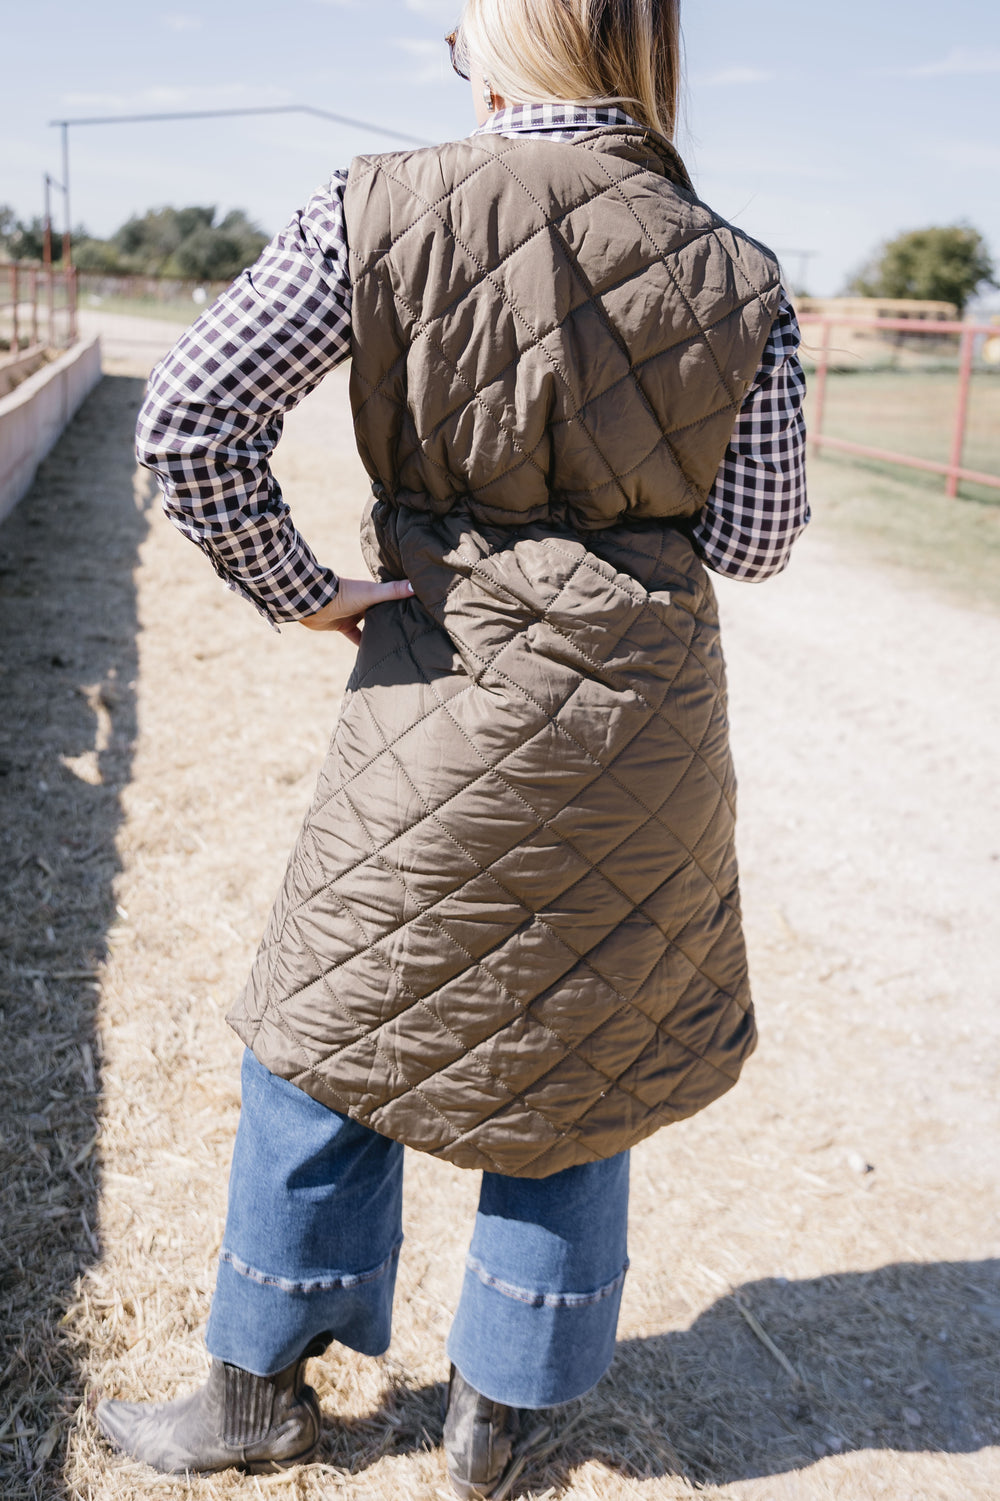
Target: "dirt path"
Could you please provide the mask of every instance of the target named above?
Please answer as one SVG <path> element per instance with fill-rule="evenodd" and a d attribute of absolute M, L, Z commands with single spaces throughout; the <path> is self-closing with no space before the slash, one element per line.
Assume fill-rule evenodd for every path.
<path fill-rule="evenodd" d="M 760 587 L 721 587 L 741 794 L 743 884 L 763 1042 L 742 1086 L 708 1113 L 658 1136 L 635 1152 L 631 1254 L 617 1361 L 598 1390 L 557 1416 L 558 1447 L 527 1471 L 513 1494 L 538 1498 L 721 1497 L 757 1501 L 993 1501 L 1000 1492 L 997 995 L 1000 838 L 995 769 L 1000 727 L 1000 618 L 961 610 L 832 549 L 816 528 L 785 577 Z M 88 1412 L 100 1389 L 125 1397 L 164 1396 L 197 1382 L 236 1113 L 239 1046 L 222 1017 L 245 974 L 328 737 L 352 655 L 345 643 L 289 627 L 277 634 L 219 584 L 199 553 L 170 528 L 126 461 L 137 393 L 121 328 L 112 377 L 95 394 L 0 537 L 6 562 L 4 728 L 14 803 L 6 990 L 19 1053 L 7 1056 L 6 1138 L 21 1261 L 0 1288 L 16 1336 L 0 1367 L 0 1466 L 16 1495 L 120 1498 L 167 1492 L 144 1472 L 106 1454 Z M 328 1422 L 323 1465 L 268 1481 L 204 1480 L 170 1490 L 193 1497 L 384 1498 L 445 1496 L 438 1410 L 444 1342 L 476 1191 L 475 1178 L 412 1154 L 394 1344 L 382 1362 L 333 1352 L 313 1368 Z M 355 529 L 366 486 L 351 444 L 344 375 L 336 374 L 289 421 L 277 468 L 314 548 L 347 572 L 360 566 Z M 28 1372 L 33 1396 L 6 1433 L 6 1408 Z M 87 1387 L 66 1454 L 60 1424 Z M 98 982 L 58 978 L 92 968 Z M 46 1262 L 59 1234 L 59 1274 Z"/>

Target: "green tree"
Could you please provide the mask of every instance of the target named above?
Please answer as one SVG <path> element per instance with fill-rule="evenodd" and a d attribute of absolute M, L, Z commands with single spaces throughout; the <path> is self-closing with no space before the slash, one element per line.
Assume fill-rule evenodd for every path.
<path fill-rule="evenodd" d="M 22 261 L 41 261 L 43 253 L 44 229 L 44 222 L 41 217 L 36 217 L 29 221 L 15 220 L 12 214 L 5 225 L 4 242 L 5 251 L 12 259 Z M 61 254 L 61 237 L 54 232 L 52 238 L 52 247 L 53 257 L 58 258 Z"/>
<path fill-rule="evenodd" d="M 27 221 L 17 218 L 14 210 L 8 205 L 0 205 L 0 256 L 7 259 L 40 263 L 43 259 L 45 220 L 39 215 Z M 51 238 L 51 253 L 54 262 L 59 262 L 62 256 L 63 238 L 61 226 L 53 223 Z M 88 241 L 87 231 L 79 224 L 73 232 L 74 256 L 76 243 Z"/>
<path fill-rule="evenodd" d="M 232 210 L 217 224 L 215 206 L 191 206 L 179 209 L 167 206 L 132 217 L 107 241 L 91 237 L 81 225 L 73 233 L 73 260 L 81 271 L 228 281 L 254 262 L 268 239 L 242 210 Z M 40 262 L 43 252 L 44 223 L 37 217 L 29 221 L 19 220 L 10 206 L 0 204 L 0 258 Z M 62 234 L 54 228 L 52 238 L 53 261 L 62 259 Z"/>
<path fill-rule="evenodd" d="M 72 259 L 78 271 L 111 274 L 120 274 L 122 269 L 119 255 L 111 242 L 85 236 L 74 239 L 72 247 Z"/>
<path fill-rule="evenodd" d="M 888 298 L 907 298 L 946 301 L 956 304 L 961 314 L 978 288 L 998 285 L 995 267 L 983 236 L 969 224 L 932 227 L 903 233 L 882 245 L 870 261 L 849 283 L 847 290 L 857 295 Z"/>
<path fill-rule="evenodd" d="M 241 210 L 233 210 L 218 224 L 198 224 L 177 246 L 168 264 L 171 274 L 207 280 L 231 279 L 257 258 L 266 240 Z"/>
<path fill-rule="evenodd" d="M 266 238 L 240 209 L 232 211 L 217 225 L 215 207 L 192 206 L 180 209 L 169 207 L 149 211 L 141 217 L 134 216 L 116 232 L 110 243 L 120 262 L 120 269 L 141 274 L 212 280 L 229 280 L 254 261 L 266 242 Z"/>

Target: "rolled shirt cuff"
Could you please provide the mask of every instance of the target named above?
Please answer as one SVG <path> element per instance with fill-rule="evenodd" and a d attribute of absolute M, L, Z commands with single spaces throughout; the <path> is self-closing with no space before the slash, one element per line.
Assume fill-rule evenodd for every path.
<path fill-rule="evenodd" d="M 296 533 L 290 545 L 278 560 L 265 569 L 237 564 L 224 556 L 210 543 L 202 543 L 217 573 L 230 588 L 247 600 L 273 625 L 298 621 L 315 613 L 337 596 L 340 580 L 332 568 L 321 566 L 304 540 Z"/>

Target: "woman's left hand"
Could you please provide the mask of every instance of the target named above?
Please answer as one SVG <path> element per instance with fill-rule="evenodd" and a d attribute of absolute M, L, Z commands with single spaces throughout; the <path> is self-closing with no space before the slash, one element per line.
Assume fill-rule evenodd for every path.
<path fill-rule="evenodd" d="M 361 641 L 360 625 L 367 610 L 376 604 L 410 597 L 414 594 L 413 586 L 406 580 L 396 580 L 385 583 L 358 579 L 340 578 L 337 596 L 313 615 L 301 618 L 299 623 L 312 630 L 341 632 L 356 645 Z"/>

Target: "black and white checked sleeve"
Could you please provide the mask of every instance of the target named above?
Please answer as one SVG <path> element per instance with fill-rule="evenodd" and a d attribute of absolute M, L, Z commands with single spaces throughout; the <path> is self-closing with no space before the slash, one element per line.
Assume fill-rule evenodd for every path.
<path fill-rule="evenodd" d="M 800 335 L 796 317 L 787 299 L 783 298 L 754 380 L 745 397 L 726 452 L 706 504 L 691 529 L 692 540 L 708 566 L 716 572 L 747 581 L 760 581 L 779 572 L 786 566 L 793 543 L 810 519 L 806 488 L 805 459 L 806 434 L 802 406 L 806 383 L 798 355 Z"/>
<path fill-rule="evenodd" d="M 165 512 L 181 531 L 206 551 L 219 575 L 273 622 L 297 620 L 319 609 L 337 594 L 338 580 L 332 569 L 320 565 L 296 529 L 268 463 L 288 411 L 350 352 L 351 296 L 343 206 L 346 173 L 337 173 L 268 245 L 257 261 L 194 323 L 152 373 L 137 427 L 137 458 L 159 477 Z"/>

